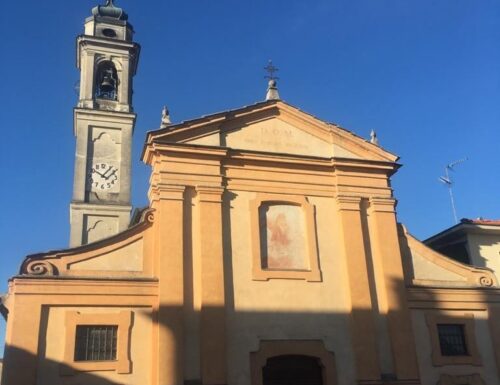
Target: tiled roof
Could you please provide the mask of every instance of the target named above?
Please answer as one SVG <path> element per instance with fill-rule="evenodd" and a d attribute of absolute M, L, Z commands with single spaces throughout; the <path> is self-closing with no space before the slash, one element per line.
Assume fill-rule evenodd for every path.
<path fill-rule="evenodd" d="M 467 224 L 487 225 L 493 225 L 500 226 L 500 220 L 486 219 L 480 218 L 474 219 L 470 219 L 464 218 L 459 222 Z"/>

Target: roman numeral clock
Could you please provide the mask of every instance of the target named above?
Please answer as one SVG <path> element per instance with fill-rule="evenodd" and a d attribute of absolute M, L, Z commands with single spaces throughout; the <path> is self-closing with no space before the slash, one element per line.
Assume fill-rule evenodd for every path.
<path fill-rule="evenodd" d="M 132 137 L 136 116 L 133 111 L 132 102 L 132 81 L 137 69 L 140 46 L 132 41 L 133 29 L 125 12 L 108 0 L 104 6 L 97 6 L 92 11 L 92 15 L 86 19 L 84 34 L 77 37 L 77 65 L 80 71 L 79 101 L 74 111 L 74 133 L 76 137 L 76 150 L 73 197 L 70 207 L 70 221 L 71 225 L 70 246 L 74 247 L 103 239 L 126 229 L 129 225 L 131 208 L 130 202 L 131 156 Z"/>

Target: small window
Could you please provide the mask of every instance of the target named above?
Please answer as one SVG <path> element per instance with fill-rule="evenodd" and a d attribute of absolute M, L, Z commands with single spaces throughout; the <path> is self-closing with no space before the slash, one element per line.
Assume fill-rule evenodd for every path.
<path fill-rule="evenodd" d="M 442 356 L 468 356 L 468 351 L 466 341 L 465 332 L 465 328 L 463 324 L 437 324 L 440 348 Z"/>
<path fill-rule="evenodd" d="M 74 361 L 112 361 L 116 360 L 117 350 L 117 336 L 118 326 L 112 325 L 77 325 L 76 332 L 75 350 Z"/>
<path fill-rule="evenodd" d="M 112 38 L 116 37 L 116 33 L 113 29 L 107 28 L 106 28 L 102 30 L 102 33 L 105 37 Z"/>

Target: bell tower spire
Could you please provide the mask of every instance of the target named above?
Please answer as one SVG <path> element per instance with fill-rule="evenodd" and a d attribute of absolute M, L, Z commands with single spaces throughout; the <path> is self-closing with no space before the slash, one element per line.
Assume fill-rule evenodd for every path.
<path fill-rule="evenodd" d="M 70 218 L 71 230 L 70 243 L 72 247 L 93 242 L 120 232 L 128 227 L 131 208 L 130 203 L 131 168 L 131 145 L 136 116 L 133 112 L 132 98 L 133 78 L 137 69 L 140 47 L 133 39 L 134 30 L 128 19 L 128 15 L 111 0 L 107 0 L 105 4 L 94 7 L 91 16 L 85 20 L 84 34 L 77 37 L 77 66 L 80 71 L 79 99 L 74 112 L 74 133 L 76 137 L 76 152 L 73 196 L 70 208 Z"/>

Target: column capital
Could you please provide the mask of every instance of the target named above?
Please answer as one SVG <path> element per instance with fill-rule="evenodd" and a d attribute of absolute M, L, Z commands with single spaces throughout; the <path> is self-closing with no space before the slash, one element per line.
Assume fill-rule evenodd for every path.
<path fill-rule="evenodd" d="M 186 186 L 182 185 L 160 184 L 159 183 L 157 189 L 159 200 L 184 200 L 184 194 Z"/>
<path fill-rule="evenodd" d="M 221 186 L 209 186 L 199 185 L 195 187 L 195 189 L 198 195 L 198 200 L 201 202 L 209 202 L 218 203 L 222 202 L 222 196 L 225 190 L 225 188 Z"/>
<path fill-rule="evenodd" d="M 369 199 L 370 205 L 370 211 L 379 212 L 395 213 L 395 208 L 397 204 L 397 200 L 391 197 L 372 197 Z"/>
<path fill-rule="evenodd" d="M 338 205 L 338 209 L 341 211 L 360 211 L 361 199 L 363 199 L 359 196 L 355 196 L 337 195 L 336 200 Z"/>

